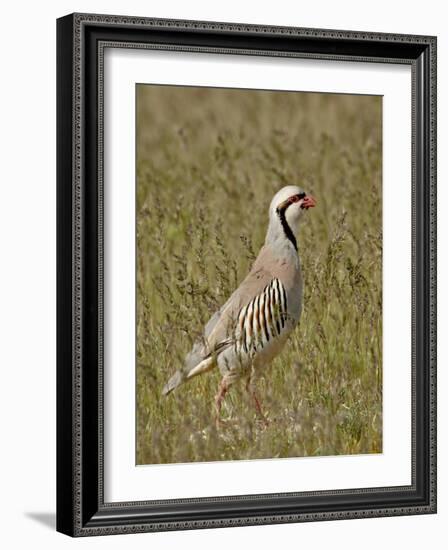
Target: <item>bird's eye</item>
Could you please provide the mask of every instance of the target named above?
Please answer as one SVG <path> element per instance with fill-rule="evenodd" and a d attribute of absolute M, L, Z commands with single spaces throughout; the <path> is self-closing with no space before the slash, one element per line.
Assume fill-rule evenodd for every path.
<path fill-rule="evenodd" d="M 295 203 L 304 198 L 305 198 L 306 194 L 304 193 L 299 193 L 301 194 L 293 195 L 290 199 L 290 201 L 293 203 Z"/>

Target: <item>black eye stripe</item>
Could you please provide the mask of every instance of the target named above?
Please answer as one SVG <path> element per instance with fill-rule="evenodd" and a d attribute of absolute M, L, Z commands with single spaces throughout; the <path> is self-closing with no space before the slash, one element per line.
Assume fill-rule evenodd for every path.
<path fill-rule="evenodd" d="M 305 198 L 306 194 L 303 192 L 298 194 L 297 194 L 290 197 L 287 202 L 288 204 L 289 205 L 297 202 Z"/>
<path fill-rule="evenodd" d="M 285 208 L 281 209 L 277 209 L 277 213 L 279 217 L 283 230 L 287 239 L 289 239 L 293 245 L 295 250 L 297 251 L 297 242 L 295 237 L 287 221 L 285 216 L 286 210 L 290 203 L 288 204 L 287 204 Z"/>
<path fill-rule="evenodd" d="M 303 192 L 292 196 L 285 200 L 282 204 L 277 207 L 276 211 L 278 215 L 286 237 L 290 240 L 294 247 L 297 252 L 297 242 L 295 237 L 290 227 L 287 222 L 285 217 L 286 211 L 290 205 L 299 201 L 306 197 L 306 193 Z"/>

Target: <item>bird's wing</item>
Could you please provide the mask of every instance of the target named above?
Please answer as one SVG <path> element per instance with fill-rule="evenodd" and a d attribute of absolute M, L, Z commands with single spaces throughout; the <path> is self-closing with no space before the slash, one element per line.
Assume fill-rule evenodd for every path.
<path fill-rule="evenodd" d="M 191 351 L 186 358 L 186 363 L 187 371 L 195 367 L 198 363 L 211 354 L 220 352 L 233 343 L 233 336 L 239 314 L 243 308 L 249 305 L 258 296 L 262 294 L 264 289 L 272 282 L 274 278 L 272 272 L 266 267 L 262 267 L 264 263 L 263 258 L 266 252 L 262 249 L 250 272 L 224 305 L 213 315 L 206 325 L 204 331 L 203 336 L 196 342 Z"/>

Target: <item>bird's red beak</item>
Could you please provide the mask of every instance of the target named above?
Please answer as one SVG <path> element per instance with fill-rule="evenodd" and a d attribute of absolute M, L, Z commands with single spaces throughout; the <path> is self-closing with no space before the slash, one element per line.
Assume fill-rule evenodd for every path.
<path fill-rule="evenodd" d="M 306 195 L 303 199 L 303 201 L 301 207 L 306 209 L 317 206 L 316 205 L 316 199 L 310 195 Z"/>

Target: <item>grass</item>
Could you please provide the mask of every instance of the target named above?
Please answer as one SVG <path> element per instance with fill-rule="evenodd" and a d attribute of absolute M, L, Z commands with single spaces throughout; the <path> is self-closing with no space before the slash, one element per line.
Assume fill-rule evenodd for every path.
<path fill-rule="evenodd" d="M 382 332 L 381 97 L 301 93 L 245 91 L 139 85 L 137 91 L 137 464 L 371 453 L 382 452 Z M 226 398 L 222 413 L 233 421 L 226 429 L 216 430 L 213 420 L 214 398 L 220 379 L 218 370 L 196 378 L 167 397 L 161 395 L 162 386 L 181 363 L 210 316 L 223 304 L 247 273 L 266 235 L 269 202 L 276 190 L 289 183 L 299 184 L 316 197 L 319 205 L 309 213 L 297 238 L 304 276 L 304 308 L 300 323 L 280 355 L 265 372 L 257 390 L 271 423 L 266 429 L 257 421 L 254 409 L 242 387 L 235 385 Z"/>

